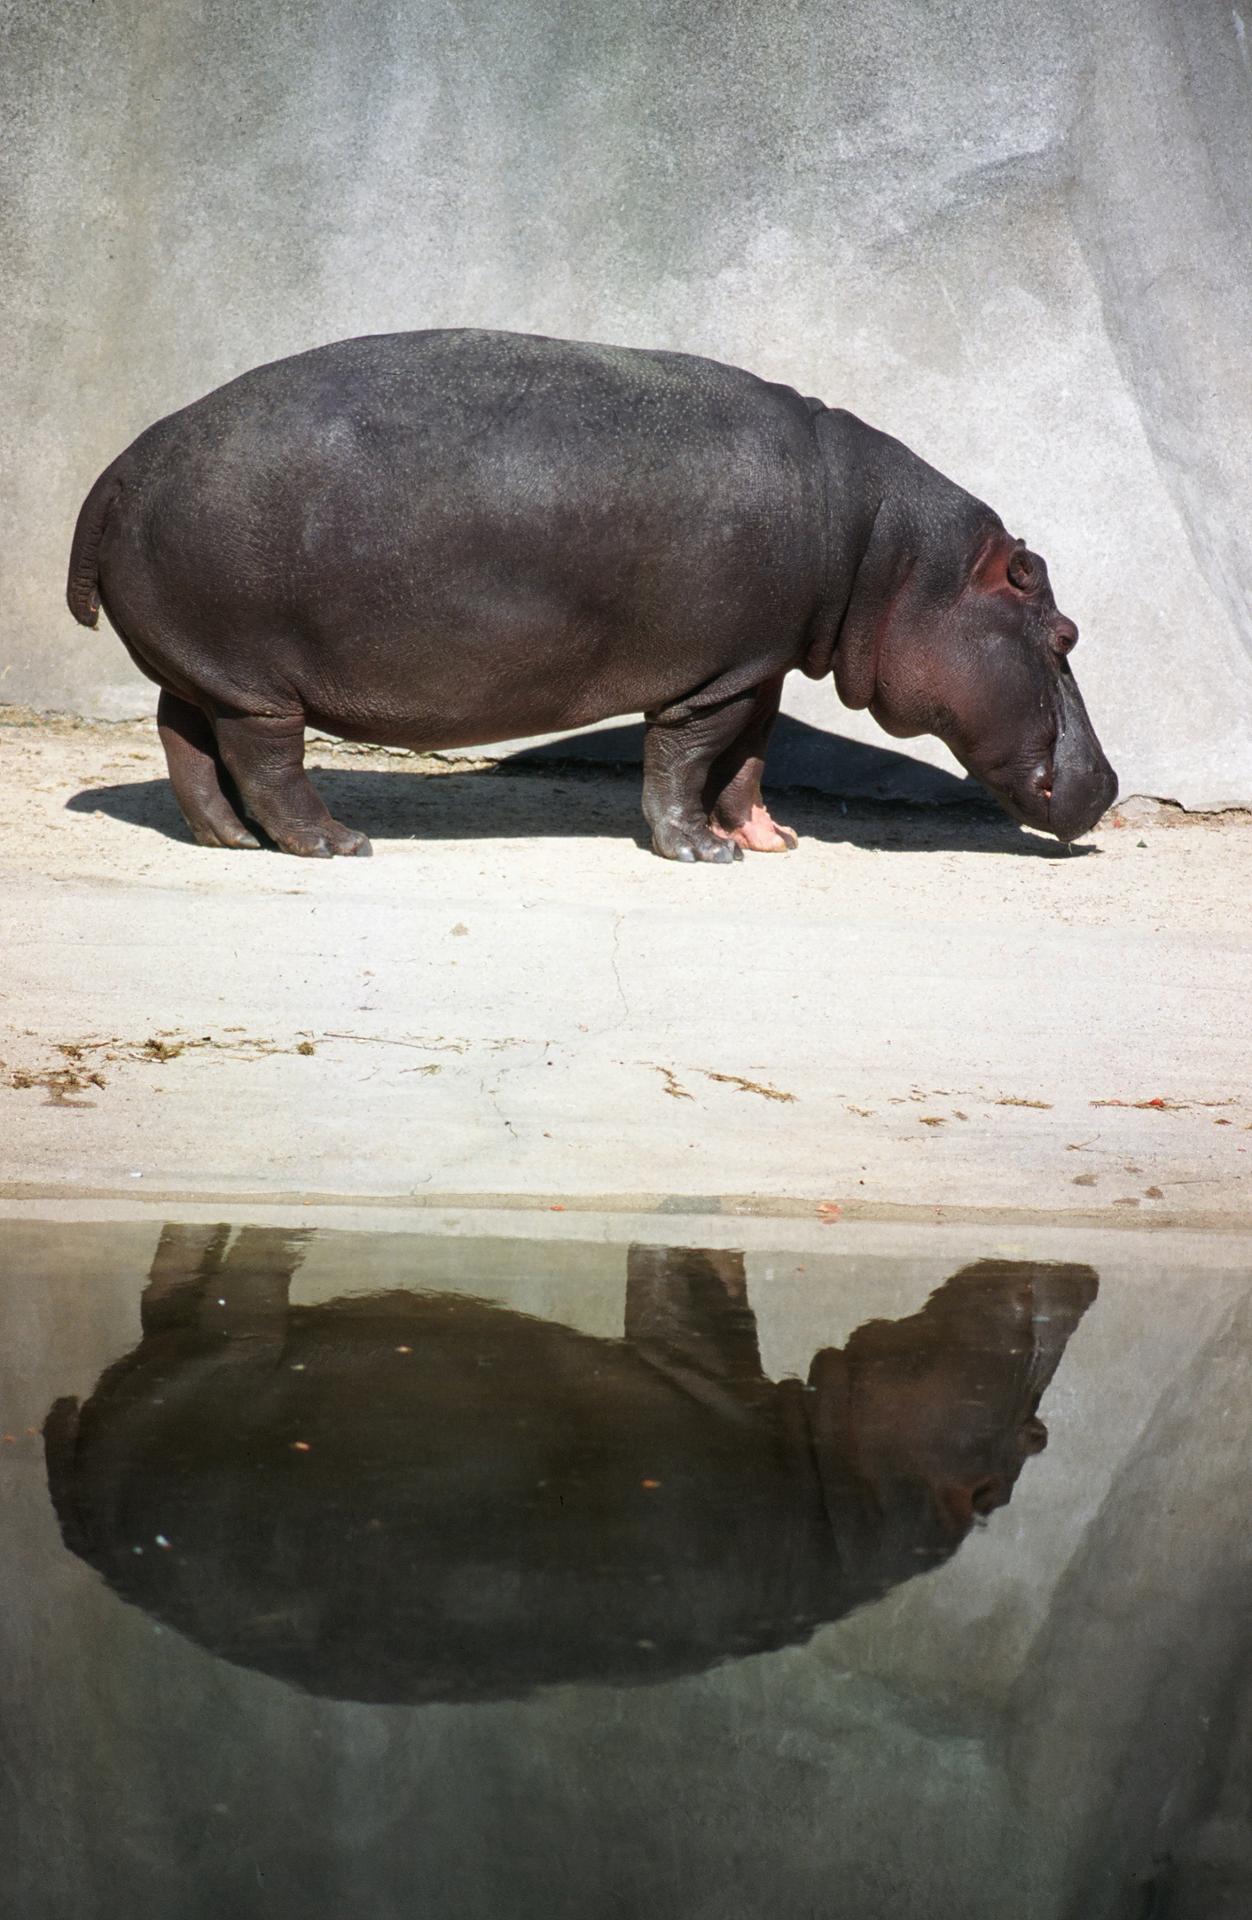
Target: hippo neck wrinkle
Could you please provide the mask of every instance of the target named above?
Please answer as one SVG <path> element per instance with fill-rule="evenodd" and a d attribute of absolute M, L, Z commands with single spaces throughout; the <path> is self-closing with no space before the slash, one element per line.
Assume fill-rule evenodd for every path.
<path fill-rule="evenodd" d="M 804 661 L 804 672 L 817 679 L 833 670 L 840 699 L 851 708 L 865 708 L 874 694 L 874 661 L 881 604 L 892 583 L 890 562 L 895 540 L 884 537 L 895 530 L 893 471 L 890 458 L 893 442 L 844 409 L 828 409 L 813 422 L 823 465 L 826 494 L 823 599 Z"/>
<path fill-rule="evenodd" d="M 846 707 L 859 710 L 870 706 L 876 690 L 879 656 L 891 606 L 901 587 L 895 551 L 897 542 L 888 535 L 887 495 L 879 495 L 862 542 L 837 629 L 832 664 L 838 695 Z"/>

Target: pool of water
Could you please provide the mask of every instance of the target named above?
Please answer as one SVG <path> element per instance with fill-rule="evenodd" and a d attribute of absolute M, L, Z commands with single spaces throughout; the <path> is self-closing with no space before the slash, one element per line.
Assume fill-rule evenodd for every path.
<path fill-rule="evenodd" d="M 981 1235 L 860 1231 L 720 1220 L 701 1246 L 684 1222 L 655 1218 L 609 1229 L 330 1231 L 287 1224 L 0 1221 L 0 1830 L 0 1912 L 31 1920 L 248 1916 L 527 1920 L 556 1915 L 1017 1919 L 1245 1916 L 1252 1910 L 1249 1477 L 1252 1263 L 1236 1242 L 1055 1231 L 1015 1246 Z"/>

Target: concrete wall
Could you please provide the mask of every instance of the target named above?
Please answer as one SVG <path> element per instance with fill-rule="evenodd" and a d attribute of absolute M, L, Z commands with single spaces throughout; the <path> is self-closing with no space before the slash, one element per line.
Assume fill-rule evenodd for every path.
<path fill-rule="evenodd" d="M 93 475 L 143 424 L 253 364 L 339 335 L 435 324 L 499 325 L 703 351 L 796 383 L 889 428 L 986 499 L 1048 555 L 1061 604 L 1084 626 L 1079 675 L 1125 788 L 1201 805 L 1252 801 L 1252 387 L 1252 7 L 1239 0 L 763 0 L 508 0 L 272 0 L 263 8 L 231 0 L 13 0 L 4 13 L 0 429 L 0 700 L 115 717 L 151 710 L 153 698 L 112 635 L 73 627 L 60 596 L 72 517 Z M 874 724 L 842 714 L 831 687 L 796 684 L 790 710 L 816 726 L 872 740 Z"/>

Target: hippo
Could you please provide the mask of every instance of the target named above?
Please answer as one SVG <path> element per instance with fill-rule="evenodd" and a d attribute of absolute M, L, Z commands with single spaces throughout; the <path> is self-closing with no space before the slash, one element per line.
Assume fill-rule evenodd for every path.
<path fill-rule="evenodd" d="M 854 414 L 706 357 L 462 328 L 371 336 L 335 343 L 254 369 L 147 429 L 96 480 L 79 514 L 69 567 L 69 609 L 89 627 L 103 607 L 137 665 L 161 688 L 157 718 L 174 792 L 195 839 L 213 847 L 256 847 L 256 825 L 278 849 L 310 857 L 369 853 L 365 835 L 333 819 L 303 771 L 305 726 L 379 745 L 436 751 L 576 728 L 639 711 L 645 715 L 643 810 L 656 852 L 676 861 L 723 862 L 796 844 L 761 799 L 764 756 L 787 672 L 833 678 L 840 698 L 899 738 L 936 734 L 1017 821 L 1071 842 L 1101 818 L 1118 790 L 1067 662 L 1079 631 L 1056 607 L 1044 563 L 986 505 Z"/>
<path fill-rule="evenodd" d="M 59 1399 L 44 1426 L 49 1486 L 65 1542 L 123 1598 L 220 1657 L 323 1697 L 397 1703 L 518 1698 L 556 1683 L 649 1684 L 809 1640 L 815 1630 L 949 1559 L 977 1521 L 1007 1503 L 1024 1462 L 1047 1443 L 1038 1404 L 1099 1284 L 1089 1266 L 984 1259 L 951 1276 L 916 1314 L 871 1322 L 814 1356 L 806 1381 L 765 1376 L 740 1253 L 650 1246 L 629 1249 L 623 1338 L 596 1337 L 463 1294 L 399 1290 L 295 1307 L 287 1298 L 302 1239 L 273 1229 L 245 1229 L 166 1227 L 143 1299 L 141 1343 L 104 1373 L 85 1404 Z"/>

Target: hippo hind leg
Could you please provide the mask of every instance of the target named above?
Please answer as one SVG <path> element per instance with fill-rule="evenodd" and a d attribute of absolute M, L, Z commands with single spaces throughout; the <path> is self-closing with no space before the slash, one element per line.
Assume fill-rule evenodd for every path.
<path fill-rule="evenodd" d="M 303 771 L 304 716 L 257 716 L 219 709 L 213 714 L 216 743 L 224 764 L 236 784 L 248 815 L 257 822 L 280 850 L 305 857 L 362 856 L 372 853 L 368 837 L 334 820 Z"/>
<path fill-rule="evenodd" d="M 212 729 L 203 710 L 163 689 L 158 704 L 158 728 L 173 789 L 181 811 L 196 840 L 202 845 L 230 848 L 257 848 L 260 843 L 241 819 L 227 790 L 228 778 L 219 759 Z"/>
<path fill-rule="evenodd" d="M 776 852 L 794 850 L 799 840 L 793 829 L 775 823 L 763 801 L 761 786 L 765 752 L 778 709 L 782 686 L 782 676 L 759 689 L 754 709 L 742 731 L 712 765 L 704 793 L 713 833 L 751 851 Z"/>

